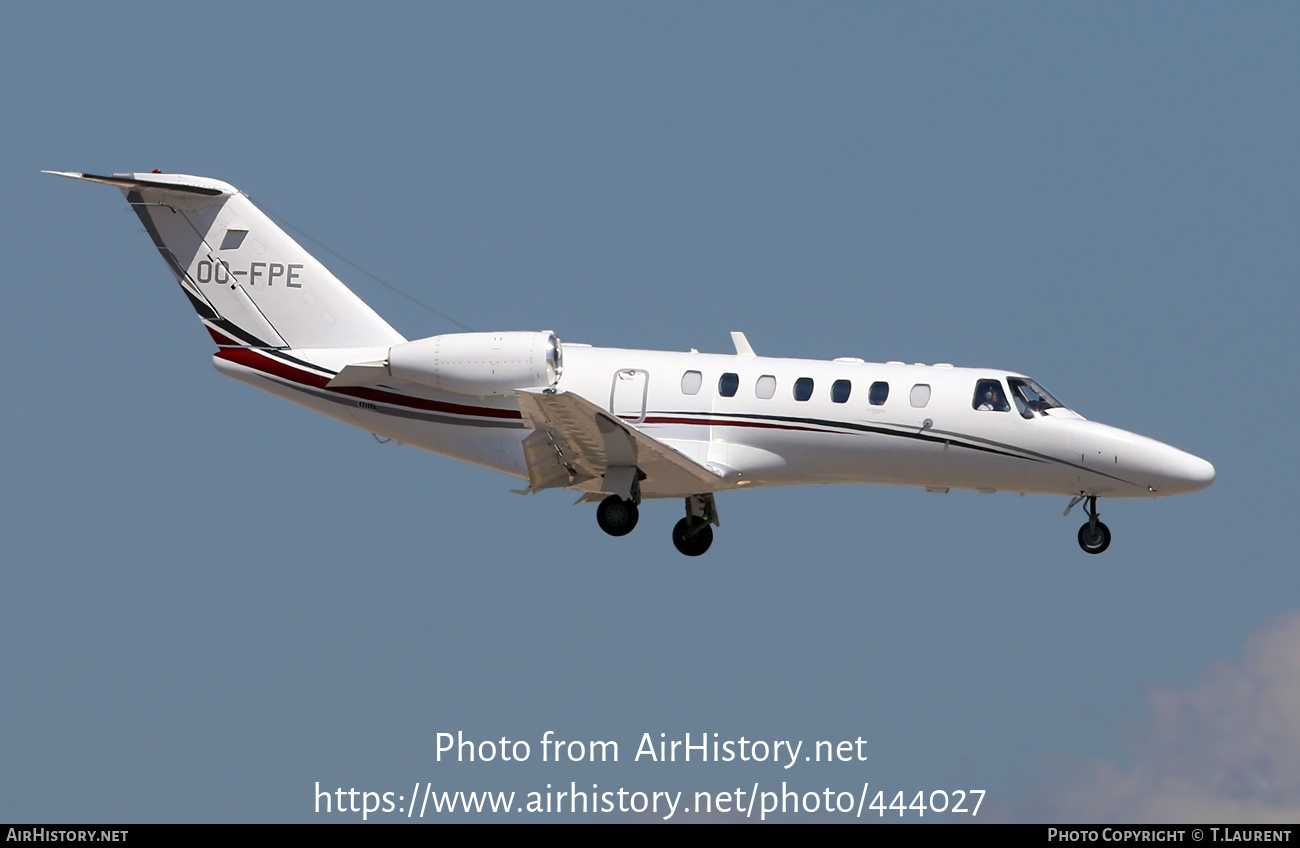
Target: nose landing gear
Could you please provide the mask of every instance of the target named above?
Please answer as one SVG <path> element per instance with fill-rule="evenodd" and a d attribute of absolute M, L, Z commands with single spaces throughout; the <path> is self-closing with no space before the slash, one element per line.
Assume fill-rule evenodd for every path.
<path fill-rule="evenodd" d="M 1083 499 L 1085 512 L 1089 517 L 1088 521 L 1080 527 L 1078 534 L 1078 543 L 1084 552 L 1095 555 L 1103 553 L 1109 547 L 1111 540 L 1111 533 L 1106 525 L 1099 521 L 1099 513 L 1096 503 L 1097 497 L 1080 495 L 1073 500 L 1066 511 L 1067 516 L 1071 508 Z"/>

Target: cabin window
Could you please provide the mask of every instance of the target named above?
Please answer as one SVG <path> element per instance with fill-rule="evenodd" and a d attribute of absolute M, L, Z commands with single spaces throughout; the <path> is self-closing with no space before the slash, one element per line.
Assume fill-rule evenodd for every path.
<path fill-rule="evenodd" d="M 929 384 L 917 384 L 912 387 L 910 394 L 910 403 L 913 408 L 923 408 L 928 404 L 931 394 L 931 388 Z"/>
<path fill-rule="evenodd" d="M 688 395 L 694 395 L 698 393 L 702 385 L 702 374 L 698 371 L 691 370 L 684 373 L 681 382 L 681 389 L 683 394 Z"/>
<path fill-rule="evenodd" d="M 850 397 L 851 391 L 851 381 L 847 380 L 838 380 L 833 383 L 831 393 L 833 403 L 846 403 Z"/>
<path fill-rule="evenodd" d="M 871 405 L 882 406 L 886 401 L 889 394 L 889 386 L 887 382 L 874 382 L 869 389 L 869 402 Z"/>
<path fill-rule="evenodd" d="M 813 394 L 814 382 L 812 378 L 805 377 L 797 379 L 794 386 L 794 399 L 797 401 L 808 401 Z"/>
<path fill-rule="evenodd" d="M 733 373 L 725 373 L 720 377 L 718 391 L 721 396 L 726 397 L 734 397 L 738 389 L 739 383 L 739 378 L 737 374 Z"/>
<path fill-rule="evenodd" d="M 755 385 L 755 393 L 758 398 L 763 399 L 769 399 L 774 396 L 776 389 L 776 378 L 772 375 L 764 375 L 759 377 Z"/>
<path fill-rule="evenodd" d="M 1009 411 L 1010 407 L 999 380 L 986 379 L 977 381 L 971 407 L 979 411 L 992 411 L 1005 412 Z"/>

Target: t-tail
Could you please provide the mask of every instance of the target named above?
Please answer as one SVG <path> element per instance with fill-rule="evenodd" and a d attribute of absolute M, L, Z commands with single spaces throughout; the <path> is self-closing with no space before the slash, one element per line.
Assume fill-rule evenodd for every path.
<path fill-rule="evenodd" d="M 226 182 L 188 175 L 155 173 L 102 176 L 75 172 L 46 171 L 56 175 L 120 187 L 207 329 L 220 346 L 279 349 L 380 347 L 401 344 L 404 338 L 251 202 L 247 196 Z"/>

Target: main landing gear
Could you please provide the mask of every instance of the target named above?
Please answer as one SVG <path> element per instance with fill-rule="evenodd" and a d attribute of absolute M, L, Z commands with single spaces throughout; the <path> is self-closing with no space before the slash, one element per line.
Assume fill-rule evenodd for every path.
<path fill-rule="evenodd" d="M 610 495 L 598 505 L 596 514 L 598 523 L 601 529 L 609 535 L 617 537 L 626 535 L 634 529 L 639 519 L 639 510 L 637 504 L 632 500 L 625 500 L 617 495 Z"/>
<path fill-rule="evenodd" d="M 692 557 L 699 556 L 708 550 L 713 540 L 712 526 L 719 525 L 713 494 L 694 495 L 686 498 L 686 517 L 677 522 L 672 532 L 673 544 L 681 554 Z M 610 495 L 598 504 L 596 516 L 602 530 L 612 536 L 625 536 L 635 528 L 640 514 L 635 499 L 624 499 L 617 495 Z"/>
<path fill-rule="evenodd" d="M 1078 534 L 1078 543 L 1083 551 L 1090 554 L 1101 554 L 1109 547 L 1111 540 L 1111 533 L 1106 525 L 1099 521 L 1099 513 L 1096 502 L 1096 496 L 1080 495 L 1073 499 L 1067 508 L 1066 515 L 1080 500 L 1084 501 L 1084 509 L 1090 520 L 1080 527 Z"/>
<path fill-rule="evenodd" d="M 672 532 L 672 541 L 677 550 L 684 555 L 693 557 L 701 555 L 707 551 L 713 542 L 713 535 L 711 526 L 701 518 L 691 516 L 678 521 Z"/>

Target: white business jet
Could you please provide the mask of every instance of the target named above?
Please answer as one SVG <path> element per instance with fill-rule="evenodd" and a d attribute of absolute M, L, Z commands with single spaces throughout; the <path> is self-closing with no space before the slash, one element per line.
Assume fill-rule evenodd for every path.
<path fill-rule="evenodd" d="M 233 186 L 213 179 L 159 172 L 102 176 L 72 172 L 47 173 L 120 187 L 218 347 L 213 364 L 223 373 L 374 434 L 527 479 L 526 493 L 563 487 L 583 492 L 579 502 L 596 502 L 599 527 L 617 537 L 633 530 L 644 498 L 683 498 L 686 512 L 671 532 L 675 547 L 688 557 L 705 553 L 719 524 L 715 494 L 750 487 L 830 483 L 858 483 L 1071 496 L 1066 512 L 1082 501 L 1088 518 L 1078 532 L 1079 546 L 1090 555 L 1106 551 L 1112 534 L 1099 519 L 1097 498 L 1159 497 L 1204 490 L 1216 477 L 1211 463 L 1157 441 L 1082 418 L 1032 379 L 1006 370 L 839 359 L 828 361 L 758 357 L 742 333 L 732 333 L 735 354 L 633 350 L 564 344 L 550 331 L 445 334 L 408 342 Z"/>

